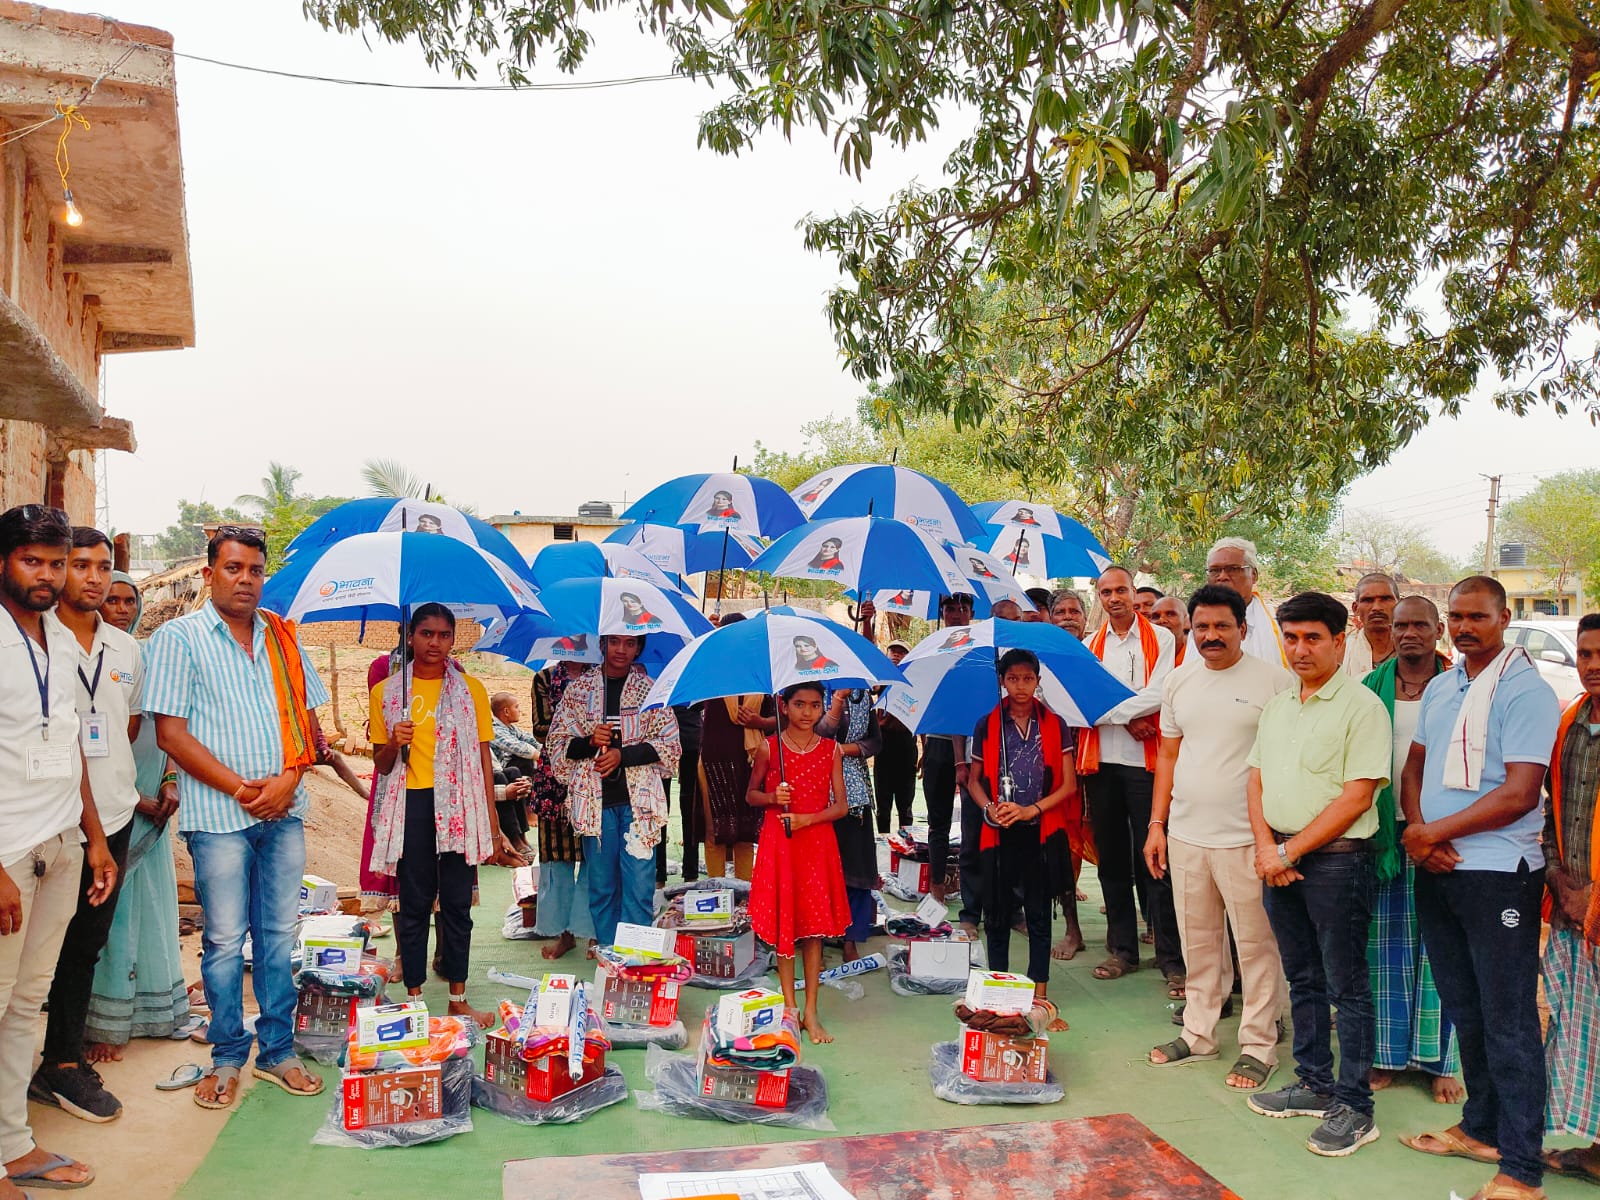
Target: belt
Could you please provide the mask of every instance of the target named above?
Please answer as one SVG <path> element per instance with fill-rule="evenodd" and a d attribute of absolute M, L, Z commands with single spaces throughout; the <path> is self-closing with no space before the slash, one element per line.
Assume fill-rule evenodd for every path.
<path fill-rule="evenodd" d="M 1374 842 L 1373 838 L 1355 838 L 1341 837 L 1330 841 L 1304 857 L 1320 854 L 1364 853 L 1372 851 Z M 1282 844 L 1288 841 L 1292 835 L 1284 834 L 1274 830 L 1273 835 L 1275 842 Z"/>

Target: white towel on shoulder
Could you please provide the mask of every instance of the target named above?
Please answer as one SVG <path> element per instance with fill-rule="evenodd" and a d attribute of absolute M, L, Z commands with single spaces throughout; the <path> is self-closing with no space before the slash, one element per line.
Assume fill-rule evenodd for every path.
<path fill-rule="evenodd" d="M 1495 690 L 1509 667 L 1518 657 L 1532 665 L 1524 647 L 1508 645 L 1471 682 L 1452 731 L 1442 777 L 1443 787 L 1476 792 L 1482 772 L 1486 751 L 1489 721 Z"/>

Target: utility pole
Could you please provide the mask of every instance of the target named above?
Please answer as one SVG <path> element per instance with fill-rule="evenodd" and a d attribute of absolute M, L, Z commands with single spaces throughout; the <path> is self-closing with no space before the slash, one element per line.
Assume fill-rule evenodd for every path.
<path fill-rule="evenodd" d="M 1496 562 L 1496 523 L 1501 475 L 1486 476 L 1490 483 L 1490 492 L 1487 511 L 1487 530 L 1484 557 L 1484 571 L 1486 575 L 1493 575 Z"/>

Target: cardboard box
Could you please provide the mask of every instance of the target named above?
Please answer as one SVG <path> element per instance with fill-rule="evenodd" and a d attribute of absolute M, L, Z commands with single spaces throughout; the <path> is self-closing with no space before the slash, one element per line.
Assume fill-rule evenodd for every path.
<path fill-rule="evenodd" d="M 671 1025 L 677 1018 L 680 984 L 676 982 L 646 982 L 628 981 L 613 976 L 601 965 L 596 971 L 595 985 L 601 996 L 600 1010 L 605 1021 L 631 1025 L 665 1027 Z"/>
<path fill-rule="evenodd" d="M 1004 972 L 996 972 L 974 969 L 969 973 L 964 1002 L 971 1008 L 1001 1013 L 1026 1013 L 1032 1010 L 1035 984 L 1025 976 Z"/>
<path fill-rule="evenodd" d="M 429 1017 L 427 1005 L 420 1001 L 409 1001 L 404 1003 L 380 1005 L 356 1010 L 356 1049 L 361 1050 L 395 1050 L 426 1047 L 429 1043 Z"/>
<path fill-rule="evenodd" d="M 949 920 L 948 906 L 930 895 L 926 895 L 919 903 L 915 913 L 916 917 L 931 928 L 937 928 Z"/>
<path fill-rule="evenodd" d="M 526 1097 L 528 1085 L 528 1063 L 522 1058 L 521 1049 L 505 1029 L 501 1028 L 485 1034 L 485 1049 L 483 1078 L 486 1083 L 509 1096 Z"/>
<path fill-rule="evenodd" d="M 333 882 L 314 875 L 307 874 L 302 878 L 299 900 L 299 908 L 304 911 L 321 912 L 337 912 L 339 908 L 338 886 Z"/>
<path fill-rule="evenodd" d="M 538 993 L 534 1019 L 535 1026 L 566 1027 L 571 1019 L 573 992 L 577 980 L 574 974 L 544 974 Z"/>
<path fill-rule="evenodd" d="M 582 1076 L 574 1080 L 569 1073 L 567 1056 L 563 1053 L 544 1055 L 526 1064 L 526 1082 L 525 1095 L 530 1100 L 550 1102 L 600 1079 L 605 1073 L 605 1054 L 601 1053 L 584 1062 Z"/>
<path fill-rule="evenodd" d="M 683 915 L 688 924 L 706 923 L 716 925 L 725 925 L 732 921 L 734 905 L 734 893 L 729 889 L 691 890 L 683 894 Z"/>
<path fill-rule="evenodd" d="M 756 951 L 754 932 L 747 929 L 744 933 L 734 936 L 678 932 L 676 946 L 677 953 L 690 962 L 696 974 L 711 978 L 732 979 L 741 975 L 754 961 Z"/>
<path fill-rule="evenodd" d="M 1047 1077 L 1048 1036 L 1021 1039 L 968 1029 L 963 1031 L 962 1054 L 962 1072 L 968 1077 L 981 1082 L 1045 1084 Z"/>
<path fill-rule="evenodd" d="M 745 1068 L 718 1066 L 702 1061 L 699 1078 L 702 1096 L 749 1104 L 765 1108 L 780 1109 L 786 1106 L 790 1080 L 790 1071 L 758 1071 Z"/>
<path fill-rule="evenodd" d="M 784 1005 L 783 995 L 765 988 L 754 988 L 721 997 L 718 1002 L 717 1017 L 718 1030 L 724 1039 L 750 1036 L 776 1029 L 782 1024 Z"/>
<path fill-rule="evenodd" d="M 928 862 L 921 862 L 901 856 L 893 867 L 893 872 L 899 886 L 903 891 L 915 895 L 926 895 L 930 889 L 930 868 Z"/>
<path fill-rule="evenodd" d="M 314 967 L 354 974 L 359 973 L 365 943 L 363 939 L 355 937 L 314 937 L 306 937 L 302 944 L 302 964 L 306 967 Z"/>
<path fill-rule="evenodd" d="M 348 996 L 335 996 L 319 993 L 301 992 L 297 1004 L 295 1022 L 295 1033 L 346 1038 L 356 1005 L 356 999 Z"/>
<path fill-rule="evenodd" d="M 973 942 L 948 939 L 921 938 L 908 940 L 908 975 L 917 979 L 940 980 L 967 980 L 970 974 Z"/>
<path fill-rule="evenodd" d="M 353 1131 L 371 1127 L 410 1124 L 439 1118 L 442 1114 L 442 1068 L 439 1063 L 421 1067 L 408 1067 L 402 1070 L 345 1074 L 343 1081 L 344 1128 Z"/>
<path fill-rule="evenodd" d="M 673 930 L 624 922 L 617 926 L 613 947 L 620 953 L 637 953 L 658 958 L 672 954 L 676 936 Z"/>

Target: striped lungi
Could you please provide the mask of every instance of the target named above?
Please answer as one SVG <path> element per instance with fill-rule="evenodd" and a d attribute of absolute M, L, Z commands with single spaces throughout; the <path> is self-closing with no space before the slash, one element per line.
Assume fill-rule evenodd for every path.
<path fill-rule="evenodd" d="M 1407 857 L 1400 873 L 1377 886 L 1368 951 L 1377 1033 L 1374 1068 L 1398 1072 L 1412 1067 L 1433 1075 L 1454 1075 L 1460 1067 L 1453 1027 L 1444 1015 L 1428 959 L 1417 931 L 1413 890 L 1416 867 Z"/>
<path fill-rule="evenodd" d="M 1600 1139 L 1600 964 L 1595 963 L 1596 946 L 1587 944 L 1580 933 L 1569 928 L 1551 929 L 1543 961 L 1542 973 L 1546 1000 L 1551 1010 L 1546 1042 L 1547 1088 L 1545 1131 L 1554 1134 L 1573 1134 L 1592 1142 Z"/>

